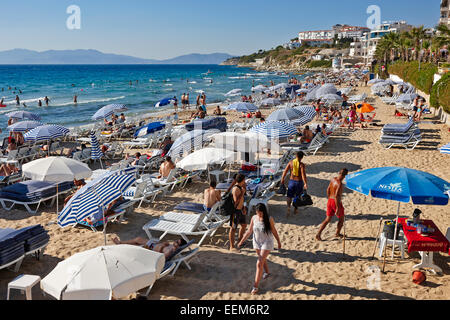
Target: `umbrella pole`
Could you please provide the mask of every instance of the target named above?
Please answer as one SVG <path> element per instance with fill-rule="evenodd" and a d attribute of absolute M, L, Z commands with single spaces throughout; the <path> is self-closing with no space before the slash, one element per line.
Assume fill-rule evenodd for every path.
<path fill-rule="evenodd" d="M 381 218 L 380 217 L 380 222 L 378 231 L 376 240 L 374 248 L 373 255 L 372 254 L 371 260 L 373 260 L 375 255 L 378 242 L 379 242 L 381 229 L 383 219 Z"/>
<path fill-rule="evenodd" d="M 396 223 L 394 233 L 394 241 L 392 247 L 392 259 L 394 258 L 395 244 L 395 243 L 397 239 L 398 222 L 399 216 L 400 207 L 400 203 L 399 201 L 398 206 L 397 212 Z"/>
<path fill-rule="evenodd" d="M 59 201 L 58 197 L 59 199 L 59 193 L 58 189 L 59 185 L 57 182 L 56 189 L 57 193 L 56 194 L 56 213 L 58 216 L 58 208 L 59 204 L 58 199 Z"/>

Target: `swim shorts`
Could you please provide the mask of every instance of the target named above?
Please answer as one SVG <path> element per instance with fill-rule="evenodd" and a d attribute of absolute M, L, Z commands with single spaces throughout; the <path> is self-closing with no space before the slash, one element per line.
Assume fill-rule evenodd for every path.
<path fill-rule="evenodd" d="M 304 183 L 301 181 L 290 180 L 288 186 L 287 197 L 291 199 L 295 198 L 296 197 L 300 197 L 303 192 Z"/>
<path fill-rule="evenodd" d="M 328 200 L 327 209 L 327 215 L 328 217 L 332 217 L 336 215 L 337 210 L 336 203 L 335 199 L 330 199 Z M 339 216 L 337 217 L 340 218 L 344 217 L 344 208 L 342 204 L 342 202 L 339 206 L 339 207 L 341 211 Z"/>

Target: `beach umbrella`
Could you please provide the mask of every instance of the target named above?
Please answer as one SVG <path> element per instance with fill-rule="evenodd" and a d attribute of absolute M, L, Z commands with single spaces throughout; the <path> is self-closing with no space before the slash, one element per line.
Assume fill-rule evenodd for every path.
<path fill-rule="evenodd" d="M 57 183 L 76 180 L 86 179 L 92 176 L 92 171 L 88 166 L 88 165 L 76 160 L 64 157 L 48 157 L 29 162 L 22 166 L 22 173 L 24 177 L 34 180 L 53 182 Z M 58 211 L 58 196 L 56 206 Z M 57 195 L 58 193 L 58 184 L 57 186 Z"/>
<path fill-rule="evenodd" d="M 359 113 L 369 113 L 374 111 L 376 109 L 373 106 L 367 103 L 361 103 L 357 105 L 357 110 L 355 110 Z"/>
<path fill-rule="evenodd" d="M 373 79 L 367 82 L 369 83 L 367 84 L 371 85 L 379 83 L 383 83 L 386 81 L 382 79 Z"/>
<path fill-rule="evenodd" d="M 343 98 L 340 96 L 336 94 L 326 94 L 319 97 L 317 97 L 324 101 L 330 102 L 343 101 Z"/>
<path fill-rule="evenodd" d="M 444 146 L 439 149 L 441 153 L 446 154 L 450 154 L 450 143 Z"/>
<path fill-rule="evenodd" d="M 261 105 L 266 105 L 271 106 L 280 105 L 281 103 L 282 102 L 278 99 L 274 98 L 267 98 L 263 100 L 258 104 Z"/>
<path fill-rule="evenodd" d="M 43 123 L 36 121 L 21 121 L 8 126 L 7 129 L 11 132 L 26 132 L 39 126 L 41 126 L 44 124 Z"/>
<path fill-rule="evenodd" d="M 310 91 L 309 91 L 305 97 L 305 100 L 308 101 L 317 100 L 316 95 L 317 90 L 321 87 L 315 87 Z"/>
<path fill-rule="evenodd" d="M 26 119 L 38 121 L 41 120 L 41 117 L 37 114 L 25 111 L 15 111 L 6 114 L 7 117 L 21 120 Z"/>
<path fill-rule="evenodd" d="M 265 135 L 254 132 L 248 132 L 244 133 L 236 132 L 221 132 L 223 133 L 214 134 L 211 138 L 214 142 L 215 148 L 225 149 L 237 152 L 246 153 L 252 152 L 255 153 L 263 151 L 265 149 L 280 150 L 279 145 L 273 141 L 269 139 Z"/>
<path fill-rule="evenodd" d="M 69 258 L 58 263 L 56 267 L 41 281 L 41 289 L 48 294 L 59 300 L 107 300 L 123 298 L 146 287 L 152 286 L 159 276 L 164 267 L 165 261 L 164 254 L 160 253 L 137 246 L 127 245 L 100 246 L 74 255 Z"/>
<path fill-rule="evenodd" d="M 24 142 L 30 142 L 34 143 L 47 141 L 65 136 L 67 134 L 71 131 L 70 130 L 60 125 L 49 124 L 45 125 L 39 126 L 31 130 L 24 135 Z"/>
<path fill-rule="evenodd" d="M 137 130 L 136 131 L 134 135 L 135 138 L 145 136 L 149 134 L 163 130 L 166 126 L 165 123 L 159 122 L 153 122 L 149 124 L 144 126 Z"/>
<path fill-rule="evenodd" d="M 301 114 L 299 118 L 292 121 L 292 125 L 293 124 L 297 126 L 301 126 L 305 125 L 310 122 L 315 118 L 316 114 L 315 108 L 312 106 L 297 106 L 299 107 L 294 107 L 294 110 L 296 110 L 301 113 Z"/>
<path fill-rule="evenodd" d="M 391 91 L 391 88 L 389 84 L 386 84 L 383 80 L 383 82 L 378 83 L 372 86 L 371 88 L 371 92 L 374 94 L 379 94 L 386 93 Z"/>
<path fill-rule="evenodd" d="M 225 94 L 225 96 L 235 96 L 240 95 L 240 94 L 242 91 L 242 89 L 234 89 Z"/>
<path fill-rule="evenodd" d="M 155 104 L 155 108 L 156 108 L 169 105 L 175 101 L 173 98 L 165 98 L 161 100 Z"/>
<path fill-rule="evenodd" d="M 103 167 L 101 159 L 104 156 L 100 148 L 98 140 L 95 134 L 95 131 L 91 131 L 90 135 L 91 141 L 91 159 L 94 160 L 100 160 L 101 167 L 103 170 Z"/>
<path fill-rule="evenodd" d="M 394 234 L 396 235 L 400 207 L 400 203 L 407 203 L 411 201 L 417 205 L 447 205 L 449 201 L 449 196 L 445 193 L 450 190 L 450 183 L 436 176 L 429 173 L 412 169 L 401 167 L 383 167 L 379 168 L 374 168 L 353 173 L 348 175 L 345 180 L 347 188 L 356 191 L 365 195 L 370 195 L 375 198 L 398 201 L 397 217 L 397 221 Z M 394 255 L 394 247 L 391 255 Z"/>
<path fill-rule="evenodd" d="M 100 109 L 92 116 L 92 120 L 99 120 L 104 119 L 110 116 L 115 113 L 122 112 L 128 110 L 128 109 L 125 105 L 121 104 L 111 104 L 105 106 Z"/>
<path fill-rule="evenodd" d="M 234 110 L 238 112 L 256 112 L 258 109 L 258 107 L 251 103 L 243 102 L 237 102 L 224 107 L 225 110 Z"/>
<path fill-rule="evenodd" d="M 396 102 L 401 103 L 411 103 L 418 95 L 414 93 L 406 93 L 408 94 L 403 94 L 399 96 L 399 97 L 396 101 Z"/>
<path fill-rule="evenodd" d="M 256 87 L 252 87 L 252 92 L 259 92 L 266 91 L 268 88 L 266 86 L 262 85 L 257 85 Z"/>
<path fill-rule="evenodd" d="M 89 182 L 75 193 L 63 209 L 58 216 L 58 225 L 61 227 L 73 226 L 87 218 L 93 219 L 97 221 L 105 220 L 104 215 L 109 205 L 114 201 L 122 197 L 125 191 L 136 182 L 135 174 L 136 168 L 132 168 L 112 172 L 110 171 Z M 106 245 L 106 223 L 103 223 L 103 229 Z"/>
<path fill-rule="evenodd" d="M 397 85 L 397 82 L 394 81 L 390 79 L 388 79 L 383 82 L 390 85 Z"/>
<path fill-rule="evenodd" d="M 313 89 L 303 88 L 301 89 L 296 90 L 297 93 L 308 93 Z"/>
<path fill-rule="evenodd" d="M 212 129 L 210 130 L 196 130 L 190 131 L 182 135 L 174 141 L 174 143 L 168 153 L 168 155 L 175 159 L 187 154 L 191 153 L 194 149 L 198 149 L 202 148 L 205 142 L 210 140 L 210 137 L 215 134 L 221 131 L 217 129 Z"/>
<path fill-rule="evenodd" d="M 262 134 L 271 139 L 279 140 L 280 139 L 287 138 L 294 135 L 298 133 L 297 129 L 291 124 L 286 122 L 276 121 L 266 121 L 250 129 L 250 131 Z"/>
<path fill-rule="evenodd" d="M 48 157 L 28 162 L 30 163 L 23 164 L 22 169 L 23 176 L 33 180 L 56 182 L 61 182 L 85 179 L 91 177 L 92 171 L 88 166 L 88 165 L 74 159 L 63 157 Z"/>
<path fill-rule="evenodd" d="M 195 151 L 184 158 L 176 164 L 177 167 L 187 171 L 205 170 L 211 165 L 225 163 L 231 163 L 237 160 L 238 153 L 226 149 L 220 148 L 206 148 Z"/>
<path fill-rule="evenodd" d="M 283 108 L 272 112 L 267 118 L 266 120 L 269 121 L 293 121 L 291 120 L 297 119 L 302 115 L 299 111 L 293 108 Z"/>
<path fill-rule="evenodd" d="M 322 99 L 322 97 L 328 95 L 332 95 L 330 94 L 336 95 L 337 91 L 338 91 L 334 85 L 332 84 L 325 84 L 323 85 L 317 89 L 315 96 L 316 96 L 316 99 Z"/>

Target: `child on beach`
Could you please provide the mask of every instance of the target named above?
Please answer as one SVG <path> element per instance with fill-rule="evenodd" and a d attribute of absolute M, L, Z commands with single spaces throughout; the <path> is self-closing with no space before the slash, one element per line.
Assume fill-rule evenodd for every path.
<path fill-rule="evenodd" d="M 213 206 L 218 202 L 221 201 L 221 191 L 216 189 L 217 184 L 215 180 L 211 180 L 209 188 L 204 191 L 204 208 L 209 211 L 210 211 Z"/>
<path fill-rule="evenodd" d="M 244 242 L 253 234 L 253 247 L 256 251 L 258 258 L 256 266 L 256 272 L 255 279 L 251 293 L 253 296 L 259 292 L 259 284 L 262 279 L 266 279 L 270 276 L 267 261 L 270 252 L 274 250 L 274 243 L 273 238 L 277 239 L 278 249 L 281 249 L 281 242 L 275 226 L 274 218 L 269 217 L 266 206 L 263 204 L 258 204 L 256 208 L 256 214 L 252 217 L 249 230 L 245 234 L 237 247 L 241 247 Z"/>

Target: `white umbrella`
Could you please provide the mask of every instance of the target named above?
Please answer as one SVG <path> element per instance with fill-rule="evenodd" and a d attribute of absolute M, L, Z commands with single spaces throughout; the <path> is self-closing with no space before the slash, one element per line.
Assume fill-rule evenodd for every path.
<path fill-rule="evenodd" d="M 76 160 L 64 157 L 47 157 L 24 164 L 22 167 L 23 176 L 33 180 L 44 181 L 59 183 L 61 182 L 85 179 L 91 177 L 92 171 L 88 166 L 88 165 Z M 57 214 L 58 212 L 58 184 L 57 186 L 57 193 L 56 202 Z"/>
<path fill-rule="evenodd" d="M 273 105 L 271 106 L 280 105 L 281 103 L 281 101 L 279 99 L 273 98 L 268 98 L 263 100 L 258 104 L 261 105 Z"/>
<path fill-rule="evenodd" d="M 252 87 L 252 91 L 255 92 L 261 92 L 269 89 L 265 86 L 263 85 L 259 85 L 255 87 Z"/>
<path fill-rule="evenodd" d="M 233 151 L 246 153 L 249 152 L 257 153 L 266 149 L 276 150 L 280 150 L 279 145 L 275 142 L 269 139 L 263 134 L 252 132 L 248 132 L 244 134 L 236 132 L 225 132 L 213 135 L 211 138 L 214 142 L 214 146 L 217 148 L 221 148 Z"/>
<path fill-rule="evenodd" d="M 56 182 L 73 181 L 74 179 L 78 180 L 90 178 L 93 171 L 85 164 L 76 160 L 64 157 L 49 157 L 40 159 L 27 163 L 22 166 L 22 171 L 24 176 L 33 180 Z"/>
<path fill-rule="evenodd" d="M 76 254 L 58 264 L 41 282 L 41 289 L 48 294 L 59 300 L 101 300 L 120 299 L 146 287 L 152 286 L 164 267 L 165 259 L 164 255 L 138 246 L 124 245 L 116 245 L 97 248 Z"/>
<path fill-rule="evenodd" d="M 203 170 L 207 169 L 209 165 L 219 164 L 224 162 L 229 163 L 233 162 L 237 159 L 238 153 L 226 149 L 212 148 L 205 148 L 196 151 L 183 158 L 183 159 L 176 164 L 177 167 L 187 171 Z"/>

